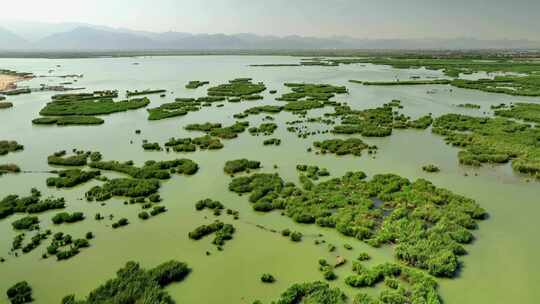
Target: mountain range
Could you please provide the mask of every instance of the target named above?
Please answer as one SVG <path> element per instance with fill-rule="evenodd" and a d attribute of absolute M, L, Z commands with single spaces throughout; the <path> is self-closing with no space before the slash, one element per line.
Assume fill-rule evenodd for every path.
<path fill-rule="evenodd" d="M 363 39 L 344 36 L 338 36 L 322 38 L 318 37 L 307 37 L 295 35 L 287 36 L 265 36 L 247 33 L 237 34 L 195 34 L 180 32 L 164 32 L 158 33 L 78 23 L 64 23 L 56 24 L 24 22 L 2 22 L 0 26 L 0 50 L 154 50 L 270 50 L 299 49 L 407 49 L 411 50 L 424 49 L 540 49 L 540 41 L 535 41 L 523 39 L 516 40 L 512 39 L 488 40 L 469 38 L 457 38 L 447 39 L 435 38 L 413 39 Z"/>

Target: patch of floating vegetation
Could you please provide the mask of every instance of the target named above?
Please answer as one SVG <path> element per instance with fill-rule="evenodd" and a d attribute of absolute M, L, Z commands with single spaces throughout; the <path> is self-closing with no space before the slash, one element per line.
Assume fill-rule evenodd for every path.
<path fill-rule="evenodd" d="M 242 122 L 237 121 L 232 126 L 223 127 L 221 123 L 212 123 L 208 122 L 200 124 L 199 123 L 186 125 L 184 129 L 191 131 L 201 131 L 209 134 L 214 137 L 218 137 L 224 139 L 232 139 L 238 137 L 238 134 L 243 133 L 249 125 L 249 122 Z"/>
<path fill-rule="evenodd" d="M 198 227 L 192 231 L 188 233 L 189 238 L 195 240 L 199 240 L 208 235 L 215 234 L 212 244 L 217 245 L 219 250 L 227 241 L 232 240 L 235 230 L 234 226 L 230 224 L 226 224 L 220 221 L 216 221 L 208 225 L 202 225 Z"/>
<path fill-rule="evenodd" d="M 8 195 L 1 200 L 0 201 L 0 220 L 16 213 L 26 213 L 31 214 L 44 212 L 49 210 L 62 209 L 65 207 L 65 202 L 64 198 L 56 198 L 50 197 L 42 199 L 41 192 L 32 187 L 30 196 L 22 197 L 15 195 Z"/>
<path fill-rule="evenodd" d="M 32 289 L 29 284 L 25 281 L 21 281 L 10 287 L 6 292 L 6 294 L 9 300 L 12 304 L 20 304 L 29 303 L 33 301 L 32 294 Z"/>
<path fill-rule="evenodd" d="M 326 260 L 323 259 L 319 260 L 319 270 L 323 275 L 326 281 L 332 281 L 336 279 L 338 277 L 337 276 L 334 271 L 334 266 L 329 264 Z"/>
<path fill-rule="evenodd" d="M 277 124 L 273 123 L 263 123 L 256 127 L 252 127 L 248 129 L 248 132 L 252 135 L 257 135 L 261 134 L 266 136 L 271 135 L 272 135 L 277 128 L 278 128 Z"/>
<path fill-rule="evenodd" d="M 479 166 L 483 163 L 507 163 L 511 161 L 514 170 L 524 174 L 540 177 L 540 149 L 538 142 L 540 135 L 540 129 L 532 126 L 507 119 L 501 118 L 475 117 L 457 114 L 446 114 L 434 120 L 432 132 L 444 137 L 447 143 L 462 149 L 458 154 L 460 163 L 466 165 Z"/>
<path fill-rule="evenodd" d="M 111 226 L 113 229 L 117 229 L 129 225 L 129 223 L 128 219 L 124 218 L 122 218 L 112 224 Z"/>
<path fill-rule="evenodd" d="M 277 138 L 269 138 L 264 140 L 263 143 L 264 146 L 272 146 L 270 145 L 276 146 L 280 146 L 281 144 L 281 139 Z"/>
<path fill-rule="evenodd" d="M 453 81 L 445 79 L 433 79 L 431 80 L 419 80 L 395 81 L 383 82 L 357 81 L 351 81 L 349 82 L 357 83 L 361 83 L 364 85 L 385 86 L 407 85 L 442 85 L 449 84 Z"/>
<path fill-rule="evenodd" d="M 53 177 L 47 178 L 46 182 L 47 186 L 51 187 L 62 188 L 69 188 L 74 187 L 87 182 L 93 179 L 101 174 L 100 171 L 85 171 L 78 169 L 74 169 L 68 170 L 57 171 L 58 177 Z"/>
<path fill-rule="evenodd" d="M 523 75 L 499 75 L 491 79 L 468 80 L 464 79 L 456 79 L 450 80 L 450 85 L 461 88 L 479 90 L 484 92 L 499 93 L 521 96 L 540 96 L 540 77 L 538 73 L 540 70 L 540 64 L 534 60 L 516 60 L 509 58 L 498 58 L 497 60 L 481 61 L 475 59 L 465 58 L 448 58 L 444 59 L 436 58 L 388 58 L 378 57 L 374 58 L 355 59 L 354 63 L 358 63 L 362 62 L 376 64 L 389 65 L 395 68 L 404 69 L 417 68 L 424 67 L 431 70 L 441 70 L 446 75 L 450 77 L 457 78 L 462 74 L 472 74 L 477 72 L 496 73 L 517 73 Z M 332 58 L 332 62 L 343 63 L 339 59 L 333 60 Z M 402 84 L 406 82 L 396 82 L 390 84 Z"/>
<path fill-rule="evenodd" d="M 355 288 L 372 287 L 384 282 L 384 284 L 387 288 L 383 289 L 377 297 L 372 297 L 365 293 L 361 293 L 355 296 L 354 303 L 416 303 L 417 301 L 421 303 L 442 303 L 437 292 L 437 283 L 433 278 L 420 271 L 399 265 L 390 263 L 380 264 L 368 269 L 359 262 L 353 262 L 353 270 L 356 274 L 349 276 L 345 279 L 346 284 Z"/>
<path fill-rule="evenodd" d="M 201 211 L 205 209 L 217 210 L 221 210 L 225 208 L 224 206 L 221 202 L 217 201 L 207 198 L 208 199 L 199 200 L 195 205 L 195 207 L 197 211 Z"/>
<path fill-rule="evenodd" d="M 48 156 L 47 160 L 49 165 L 70 166 L 86 166 L 89 157 L 92 162 L 96 162 L 101 160 L 102 156 L 100 152 L 88 152 L 76 150 L 73 150 L 73 155 L 67 156 L 67 151 L 63 150 L 54 153 L 53 155 Z"/>
<path fill-rule="evenodd" d="M 38 125 L 56 125 L 61 126 L 82 125 L 100 125 L 104 123 L 103 119 L 97 117 L 87 116 L 67 116 L 65 117 L 44 117 L 33 119 L 31 123 Z"/>
<path fill-rule="evenodd" d="M 154 89 L 152 90 L 148 90 L 136 91 L 138 90 L 132 91 L 126 91 L 126 96 L 129 97 L 154 94 L 160 94 L 165 93 L 168 91 L 164 89 Z"/>
<path fill-rule="evenodd" d="M 37 216 L 26 216 L 12 222 L 12 227 L 17 230 L 37 230 L 39 226 L 38 225 L 40 221 L 39 220 Z"/>
<path fill-rule="evenodd" d="M 271 274 L 270 273 L 266 273 L 262 275 L 260 279 L 262 283 L 274 283 L 276 281 L 275 277 Z"/>
<path fill-rule="evenodd" d="M 481 107 L 480 105 L 471 103 L 465 103 L 461 104 L 458 104 L 457 107 L 471 109 L 480 109 Z"/>
<path fill-rule="evenodd" d="M 216 137 L 218 137 L 224 139 L 232 139 L 238 137 L 238 134 L 245 132 L 246 128 L 249 126 L 249 122 L 245 121 L 246 122 L 236 122 L 232 125 L 227 127 L 213 128 L 209 133 L 209 135 Z"/>
<path fill-rule="evenodd" d="M 156 108 L 151 108 L 147 110 L 149 114 L 148 119 L 151 120 L 160 120 L 179 116 L 183 116 L 188 114 L 188 112 L 194 112 L 199 111 L 201 107 L 201 103 L 194 99 L 186 98 L 177 98 L 175 102 L 169 103 L 165 103 Z"/>
<path fill-rule="evenodd" d="M 315 282 L 311 283 L 294 284 L 281 294 L 280 298 L 271 303 L 284 304 L 307 303 L 343 304 L 348 303 L 348 299 L 345 293 L 338 288 L 334 287 L 322 282 Z M 260 304 L 260 301 L 255 301 L 254 304 Z M 363 304 L 361 301 L 354 304 Z"/>
<path fill-rule="evenodd" d="M 171 260 L 152 269 L 146 270 L 140 267 L 139 263 L 133 262 L 129 262 L 122 268 L 118 270 L 116 278 L 111 279 L 91 292 L 84 300 L 76 300 L 75 295 L 69 295 L 63 298 L 62 304 L 87 304 L 110 303 L 158 303 L 171 304 L 175 303 L 168 293 L 163 289 L 167 286 L 175 282 L 180 282 L 184 280 L 191 270 L 186 263 Z"/>
<path fill-rule="evenodd" d="M 16 173 L 20 173 L 21 171 L 20 167 L 18 165 L 14 164 L 0 164 L 0 176 L 4 175 L 2 174 Z"/>
<path fill-rule="evenodd" d="M 427 180 L 422 179 L 412 182 L 405 178 L 392 174 L 376 175 L 370 180 L 366 180 L 366 175 L 362 172 L 349 172 L 343 176 L 313 185 L 310 189 L 300 189 L 291 183 L 286 183 L 276 174 L 255 174 L 233 178 L 229 185 L 230 190 L 237 193 L 250 193 L 249 200 L 257 211 L 279 210 L 297 222 L 333 228 L 345 235 L 356 238 L 376 247 L 387 244 L 394 244 L 394 256 L 406 265 L 426 270 L 432 275 L 442 277 L 453 277 L 460 266 L 460 256 L 466 253 L 464 245 L 471 243 L 473 239 L 472 230 L 477 228 L 478 221 L 486 218 L 486 212 L 473 200 L 436 187 Z M 373 201 L 374 197 L 384 202 L 378 206 Z"/>
<path fill-rule="evenodd" d="M 80 212 L 75 212 L 71 214 L 67 212 L 61 212 L 53 216 L 52 221 L 54 224 L 58 225 L 64 223 L 73 223 L 81 221 L 85 219 L 84 213 Z"/>
<path fill-rule="evenodd" d="M 198 170 L 198 165 L 194 161 L 187 159 L 174 159 L 176 160 L 162 161 L 154 161 L 152 160 L 146 161 L 142 167 L 136 167 L 132 161 L 123 162 L 113 161 L 94 161 L 89 163 L 89 167 L 101 170 L 114 171 L 128 175 L 133 178 L 142 179 L 158 179 L 162 180 L 171 178 L 171 174 L 177 174 L 194 175 Z"/>
<path fill-rule="evenodd" d="M 329 171 L 325 168 L 321 168 L 317 166 L 311 165 L 300 164 L 296 166 L 296 170 L 300 172 L 307 177 L 311 179 L 316 180 L 320 177 L 325 177 L 330 175 Z"/>
<path fill-rule="evenodd" d="M 183 128 L 189 131 L 200 131 L 208 133 L 215 129 L 223 128 L 221 123 L 215 123 L 207 122 L 205 123 L 200 123 L 188 124 Z"/>
<path fill-rule="evenodd" d="M 291 89 L 293 92 L 284 94 L 275 100 L 290 102 L 293 101 L 307 100 L 308 101 L 328 101 L 332 98 L 337 94 L 345 94 L 349 92 L 345 86 L 335 86 L 327 84 L 317 84 L 295 83 L 285 83 L 285 86 Z"/>
<path fill-rule="evenodd" d="M 150 143 L 145 141 L 142 145 L 142 148 L 147 151 L 161 151 L 162 149 L 162 147 L 157 142 L 155 143 Z"/>
<path fill-rule="evenodd" d="M 391 136 L 393 128 L 400 129 L 410 128 L 423 129 L 427 129 L 433 122 L 431 115 L 426 115 L 413 120 L 398 112 L 395 108 L 402 108 L 401 104 L 399 100 L 394 100 L 389 103 L 385 104 L 381 107 L 361 110 L 354 110 L 347 106 L 335 106 L 335 113 L 327 113 L 327 116 L 332 116 L 341 117 L 341 125 L 335 126 L 332 132 L 339 134 L 360 134 L 367 137 L 380 137 Z"/>
<path fill-rule="evenodd" d="M 92 93 L 64 94 L 54 95 L 49 103 L 40 111 L 40 115 L 46 117 L 37 118 L 32 121 L 35 124 L 40 124 L 51 125 L 53 124 L 66 126 L 71 125 L 96 125 L 104 123 L 103 119 L 94 117 L 96 115 L 104 115 L 142 108 L 147 106 L 151 101 L 147 98 L 142 98 L 119 101 L 116 102 L 112 99 L 118 96 L 117 91 L 97 91 Z"/>
<path fill-rule="evenodd" d="M 510 118 L 522 120 L 528 122 L 540 123 L 540 104 L 532 103 L 515 103 L 508 108 L 504 108 L 495 110 L 495 115 L 507 118 Z"/>
<path fill-rule="evenodd" d="M 317 149 L 323 154 L 330 153 L 338 155 L 347 155 L 351 154 L 355 156 L 361 156 L 363 150 L 376 151 L 378 147 L 374 146 L 370 146 L 358 138 L 351 138 L 347 139 L 331 139 L 320 141 L 313 142 L 313 146 Z"/>
<path fill-rule="evenodd" d="M 222 149 L 223 145 L 219 138 L 215 138 L 208 135 L 203 136 L 195 138 L 179 138 L 181 139 L 172 138 L 167 142 L 165 144 L 166 149 L 172 148 L 174 152 L 195 152 L 197 148 L 205 150 L 215 150 Z"/>
<path fill-rule="evenodd" d="M 79 254 L 81 249 L 90 247 L 90 244 L 88 240 L 88 233 L 86 238 L 73 239 L 73 238 L 70 234 L 66 234 L 62 232 L 58 232 L 53 235 L 50 245 L 47 248 L 47 253 L 43 255 L 46 259 L 47 255 L 56 256 L 58 261 L 70 259 Z"/>
<path fill-rule="evenodd" d="M 196 89 L 202 86 L 207 85 L 211 82 L 207 81 L 202 81 L 192 80 L 194 81 L 189 81 L 189 82 L 185 87 L 185 88 L 190 89 Z"/>
<path fill-rule="evenodd" d="M 524 96 L 540 96 L 540 76 L 536 75 L 530 75 L 528 76 L 495 76 L 494 79 L 487 79 L 471 80 L 457 79 L 451 82 L 453 86 L 466 89 L 473 89 L 493 93 L 501 93 L 509 95 Z"/>
<path fill-rule="evenodd" d="M 9 102 L 0 102 L 0 109 L 5 109 L 13 107 L 13 103 Z M 2 99 L 0 99 L 0 100 L 4 100 Z"/>
<path fill-rule="evenodd" d="M 116 196 L 124 196 L 133 198 L 146 197 L 156 193 L 160 187 L 160 180 L 170 179 L 171 174 L 177 174 L 194 175 L 198 170 L 198 164 L 188 159 L 176 159 L 168 161 L 148 161 L 141 167 L 135 167 L 132 161 L 123 162 L 113 161 L 95 161 L 90 163 L 89 167 L 97 169 L 118 172 L 129 176 L 132 178 L 119 178 L 108 180 L 101 186 L 96 186 L 89 190 L 85 195 L 88 201 L 104 201 Z"/>
<path fill-rule="evenodd" d="M 53 101 L 49 103 L 40 111 L 40 115 L 45 116 L 67 116 L 104 115 L 109 114 L 142 108 L 147 106 L 151 101 L 147 98 L 142 98 L 126 100 L 115 102 L 111 99 L 106 98 L 86 99 L 88 98 L 78 99 L 75 97 L 70 98 L 65 97 L 61 98 L 53 99 Z"/>
<path fill-rule="evenodd" d="M 15 152 L 24 150 L 24 146 L 15 141 L 1 140 L 0 141 L 0 156 L 5 155 L 6 155 L 11 152 Z"/>
<path fill-rule="evenodd" d="M 233 174 L 261 168 L 261 164 L 260 161 L 256 161 L 245 159 L 239 159 L 235 160 L 231 160 L 226 162 L 224 168 L 224 172 L 228 174 Z"/>
<path fill-rule="evenodd" d="M 230 81 L 226 84 L 221 84 L 217 86 L 208 88 L 208 96 L 233 97 L 240 98 L 246 100 L 255 99 L 259 99 L 257 94 L 261 93 L 266 90 L 266 86 L 261 82 L 257 83 L 253 83 L 251 78 L 238 78 Z M 256 98 L 253 96 L 257 96 Z"/>
<path fill-rule="evenodd" d="M 440 172 L 440 168 L 438 166 L 431 164 L 426 165 L 422 166 L 422 170 L 429 173 L 435 173 Z"/>

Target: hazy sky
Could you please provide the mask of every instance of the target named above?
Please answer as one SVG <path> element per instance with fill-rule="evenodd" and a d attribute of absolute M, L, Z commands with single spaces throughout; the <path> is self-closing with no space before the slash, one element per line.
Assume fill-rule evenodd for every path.
<path fill-rule="evenodd" d="M 525 38 L 540 40 L 540 0 L 335 0 L 132 0 L 5 0 L 2 4 L 2 18 L 51 22 L 81 22 L 150 31 L 178 31 L 200 33 L 238 33 L 249 32 L 261 34 L 288 35 L 292 34 L 316 36 L 347 35 L 363 38 L 473 37 L 486 39 L 493 38 Z"/>

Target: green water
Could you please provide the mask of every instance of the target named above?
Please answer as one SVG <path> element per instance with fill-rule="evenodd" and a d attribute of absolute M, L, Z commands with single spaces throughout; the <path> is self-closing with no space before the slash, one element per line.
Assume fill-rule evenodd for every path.
<path fill-rule="evenodd" d="M 172 285 L 167 289 L 178 303 L 251 303 L 254 299 L 273 300 L 292 283 L 323 280 L 316 261 L 321 258 L 333 259 L 340 254 L 350 260 L 363 250 L 373 256 L 372 264 L 393 260 L 391 247 L 376 249 L 327 229 L 297 224 L 278 213 L 264 214 L 255 213 L 245 198 L 227 191 L 229 179 L 222 171 L 225 160 L 241 158 L 260 160 L 264 166 L 262 172 L 278 172 L 286 180 L 297 182 L 296 163 L 316 164 L 329 169 L 334 177 L 351 170 L 364 170 L 368 175 L 393 172 L 412 179 L 423 177 L 432 180 L 436 185 L 476 199 L 490 214 L 490 219 L 481 223 L 474 243 L 466 248 L 470 253 L 463 258 L 464 266 L 456 280 L 440 280 L 440 292 L 445 303 L 539 303 L 540 289 L 535 287 L 540 281 L 540 244 L 537 240 L 540 223 L 536 218 L 540 211 L 539 184 L 513 173 L 509 165 L 474 169 L 458 166 L 457 150 L 445 145 L 442 139 L 429 131 L 397 130 L 391 137 L 364 139 L 380 148 L 377 157 L 338 157 L 305 152 L 312 142 L 332 135 L 322 135 L 301 139 L 286 131 L 284 122 L 298 118 L 286 112 L 275 117 L 279 127 L 274 136 L 282 139 L 281 147 L 264 147 L 262 138 L 243 133 L 235 140 L 224 141 L 225 149 L 184 154 L 142 151 L 142 139 L 162 143 L 169 138 L 199 135 L 181 129 L 187 123 L 213 121 L 228 124 L 234 122 L 232 115 L 254 105 L 278 103 L 265 91 L 265 100 L 207 108 L 183 117 L 149 123 L 145 109 L 105 116 L 105 125 L 94 127 L 60 127 L 34 126 L 30 123 L 53 93 L 40 93 L 8 97 L 15 107 L 0 111 L 0 139 L 16 140 L 25 146 L 25 151 L 1 157 L 0 163 L 17 163 L 23 170 L 42 171 L 51 169 L 45 158 L 55 151 L 76 149 L 101 151 L 105 160 L 133 160 L 138 164 L 150 159 L 156 160 L 188 157 L 200 164 L 200 171 L 192 177 L 177 176 L 163 183 L 160 193 L 169 211 L 144 223 L 136 218 L 141 207 L 134 205 L 125 206 L 121 199 L 112 199 L 104 206 L 83 200 L 84 193 L 99 182 L 91 182 L 71 190 L 58 190 L 45 187 L 45 180 L 49 175 L 41 173 L 7 175 L 0 178 L 0 197 L 13 193 L 27 195 L 31 187 L 37 187 L 46 195 L 64 196 L 68 204 L 67 211 L 83 211 L 88 217 L 81 223 L 52 227 L 50 219 L 55 211 L 39 215 L 42 228 L 71 233 L 76 239 L 91 230 L 96 236 L 89 247 L 71 260 L 58 262 L 54 259 L 40 259 L 48 241 L 32 252 L 17 258 L 8 255 L 14 235 L 11 224 L 20 214 L 0 221 L 0 255 L 7 259 L 0 267 L 0 303 L 7 302 L 3 292 L 15 282 L 26 280 L 32 285 L 37 303 L 59 303 L 64 295 L 74 293 L 81 297 L 110 277 L 127 261 L 134 260 L 149 268 L 172 258 L 187 262 L 194 270 L 184 282 Z M 208 87 L 190 90 L 183 87 L 190 80 L 208 80 L 214 85 L 239 77 L 251 77 L 282 94 L 285 82 L 313 82 L 347 86 L 351 94 L 336 97 L 337 101 L 346 101 L 354 108 L 369 108 L 396 99 L 401 99 L 406 114 L 416 117 L 429 113 L 436 115 L 452 112 L 481 116 L 493 104 L 521 101 L 539 102 L 540 99 L 507 96 L 453 88 L 447 86 L 379 87 L 348 83 L 349 79 L 390 81 L 396 78 L 407 79 L 412 75 L 443 77 L 441 72 L 426 70 L 398 70 L 383 66 L 353 65 L 334 67 L 295 67 L 253 68 L 249 64 L 298 62 L 293 57 L 210 56 L 186 57 L 162 57 L 53 60 L 45 59 L 0 59 L 0 68 L 44 74 L 50 69 L 56 70 L 51 74 L 85 74 L 74 86 L 83 86 L 89 90 L 112 89 L 124 90 L 165 88 L 170 91 L 165 99 L 153 94 L 151 107 L 181 97 L 202 96 Z M 220 219 L 234 224 L 237 229 L 234 239 L 226 244 L 224 252 L 218 252 L 208 238 L 196 242 L 188 239 L 187 233 L 197 226 L 212 221 L 215 217 L 207 212 L 194 212 L 194 202 L 204 198 L 213 198 L 240 212 L 239 221 L 223 214 Z M 303 232 L 305 236 L 302 243 L 293 243 L 277 234 L 258 228 L 256 223 L 277 231 L 286 228 Z M 110 219 L 99 222 L 92 219 L 95 212 L 129 218 L 131 225 L 113 231 Z M 350 265 L 336 271 L 340 279 L 333 283 L 352 295 L 359 291 L 345 286 L 343 279 L 350 270 Z M 326 245 L 313 245 L 318 233 L 338 248 L 334 253 L 328 252 Z M 57 78 L 36 78 L 22 85 L 54 84 L 64 81 Z M 425 174 L 420 167 L 428 163 L 437 164 L 443 172 L 436 174 Z M 276 284 L 261 284 L 259 278 L 266 271 L 278 278 Z M 462 109 L 455 105 L 468 102 L 482 104 L 482 110 Z M 261 123 L 264 114 L 247 118 L 253 124 Z M 343 250 L 343 243 L 352 243 L 354 251 Z M 135 129 L 142 129 L 142 135 L 135 135 Z"/>

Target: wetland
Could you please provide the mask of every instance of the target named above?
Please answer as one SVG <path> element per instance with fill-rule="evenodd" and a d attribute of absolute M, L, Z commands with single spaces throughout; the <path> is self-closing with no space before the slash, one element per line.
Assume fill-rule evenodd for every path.
<path fill-rule="evenodd" d="M 282 56 L 149 56 L 137 58 L 139 65 L 132 65 L 133 58 L 43 59 L 0 59 L 0 70 L 42 74 L 56 66 L 63 75 L 86 75 L 77 81 L 85 90 L 59 94 L 47 90 L 9 96 L 0 113 L 0 256 L 0 303 L 137 303 L 144 300 L 154 303 L 423 303 L 536 303 L 540 296 L 538 288 L 540 243 L 534 241 L 540 225 L 536 219 L 540 181 L 540 106 L 537 63 L 507 59 L 482 62 L 470 59 L 394 58 L 302 58 Z M 36 87 L 40 80 L 28 77 L 17 84 Z"/>

